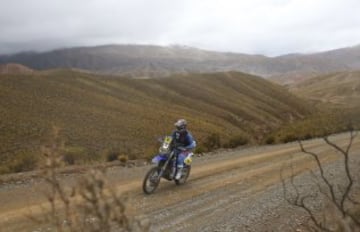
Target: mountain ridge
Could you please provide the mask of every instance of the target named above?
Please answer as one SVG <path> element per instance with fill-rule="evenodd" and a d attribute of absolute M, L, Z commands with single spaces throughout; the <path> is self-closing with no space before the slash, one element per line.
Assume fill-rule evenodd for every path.
<path fill-rule="evenodd" d="M 0 56 L 0 64 L 12 62 L 21 64 L 34 69 L 42 70 L 56 68 L 70 68 L 81 69 L 100 74 L 135 77 L 140 78 L 168 77 L 174 74 L 199 73 L 224 72 L 235 71 L 247 73 L 268 78 L 282 78 L 287 79 L 302 76 L 314 76 L 339 71 L 356 70 L 360 69 L 360 45 L 337 49 L 329 51 L 307 54 L 291 54 L 274 57 L 269 57 L 261 55 L 251 55 L 239 53 L 209 51 L 191 47 L 177 46 L 137 45 L 103 45 L 92 47 L 78 47 L 61 49 L 45 52 L 30 52 L 7 55 Z"/>

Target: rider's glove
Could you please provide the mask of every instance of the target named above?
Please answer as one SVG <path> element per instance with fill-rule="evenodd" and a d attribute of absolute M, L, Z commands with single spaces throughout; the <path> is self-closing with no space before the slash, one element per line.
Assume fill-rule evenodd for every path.
<path fill-rule="evenodd" d="M 181 151 L 186 151 L 187 149 L 185 147 L 181 146 L 180 145 L 177 149 Z"/>

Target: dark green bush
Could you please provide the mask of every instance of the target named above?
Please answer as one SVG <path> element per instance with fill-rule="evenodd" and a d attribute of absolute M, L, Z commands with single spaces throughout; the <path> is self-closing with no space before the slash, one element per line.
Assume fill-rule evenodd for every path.
<path fill-rule="evenodd" d="M 63 156 L 63 160 L 66 164 L 70 165 L 74 165 L 77 159 L 77 158 L 76 154 L 72 153 L 65 153 Z"/>
<path fill-rule="evenodd" d="M 282 138 L 281 139 L 282 142 L 285 143 L 296 141 L 298 140 L 298 136 L 297 136 L 293 134 L 288 134 L 286 135 Z"/>
<path fill-rule="evenodd" d="M 309 133 L 307 133 L 307 135 L 306 133 L 304 137 L 303 135 L 303 139 L 306 140 L 312 139 L 314 137 Z"/>
<path fill-rule="evenodd" d="M 70 146 L 72 147 L 67 147 L 63 149 L 62 154 L 63 160 L 65 164 L 71 165 L 78 164 L 91 163 L 100 159 L 99 155 L 94 152 L 82 147 L 74 146 Z"/>
<path fill-rule="evenodd" d="M 204 147 L 200 145 L 199 145 L 195 148 L 194 153 L 197 154 L 203 154 L 205 151 Z"/>
<path fill-rule="evenodd" d="M 118 160 L 119 155 L 120 157 L 120 153 L 119 149 L 113 148 L 109 148 L 111 149 L 107 149 L 105 152 L 105 158 L 107 162 L 111 162 L 117 160 Z"/>
<path fill-rule="evenodd" d="M 225 148 L 233 148 L 247 144 L 249 141 L 249 140 L 246 136 L 242 135 L 237 135 L 233 137 L 225 144 L 224 145 Z"/>
<path fill-rule="evenodd" d="M 265 141 L 265 143 L 271 145 L 269 144 L 274 144 L 275 143 L 275 139 L 274 136 L 268 136 Z"/>

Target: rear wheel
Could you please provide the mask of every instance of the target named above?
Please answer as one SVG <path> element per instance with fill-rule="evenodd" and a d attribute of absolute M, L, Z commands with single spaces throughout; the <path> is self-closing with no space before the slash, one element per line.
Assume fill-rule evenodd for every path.
<path fill-rule="evenodd" d="M 158 186 L 160 182 L 160 178 L 162 178 L 159 176 L 160 170 L 160 168 L 158 167 L 154 167 L 150 169 L 146 175 L 143 181 L 143 189 L 144 193 L 149 194 L 153 193 L 156 189 Z"/>
<path fill-rule="evenodd" d="M 191 166 L 188 166 L 183 168 L 181 178 L 179 180 L 175 180 L 176 185 L 180 185 L 184 184 L 187 180 L 190 174 L 191 168 Z"/>

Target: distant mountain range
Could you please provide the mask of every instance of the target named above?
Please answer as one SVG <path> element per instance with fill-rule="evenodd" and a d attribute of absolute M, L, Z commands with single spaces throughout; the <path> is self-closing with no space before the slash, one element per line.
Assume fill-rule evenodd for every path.
<path fill-rule="evenodd" d="M 325 52 L 309 54 L 292 54 L 275 57 L 268 57 L 260 55 L 254 55 L 208 51 L 182 46 L 172 46 L 168 47 L 141 45 L 106 45 L 94 47 L 80 47 L 70 48 L 38 53 L 34 52 L 21 53 L 12 55 L 4 55 L 0 56 L 0 64 L 13 63 L 21 64 L 37 70 L 43 70 L 59 68 L 68 68 L 109 75 L 129 76 L 137 78 L 142 78 L 165 77 L 177 73 L 185 74 L 192 73 L 211 73 L 216 72 L 239 71 L 268 78 L 275 78 L 284 82 L 290 82 L 294 79 L 301 79 L 306 77 L 340 71 L 345 71 L 360 70 L 360 45 Z"/>

